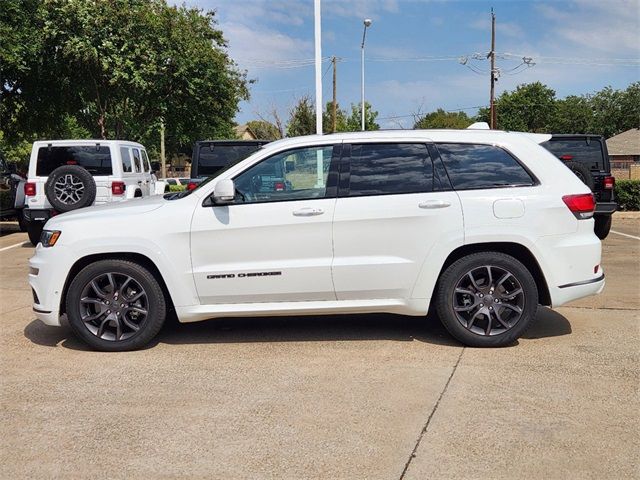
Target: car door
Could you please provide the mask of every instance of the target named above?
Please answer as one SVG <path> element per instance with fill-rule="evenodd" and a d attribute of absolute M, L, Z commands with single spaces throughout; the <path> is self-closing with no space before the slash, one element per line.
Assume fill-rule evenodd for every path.
<path fill-rule="evenodd" d="M 145 172 L 145 168 L 143 163 L 140 149 L 134 146 L 131 150 L 134 163 L 136 170 L 136 181 L 139 188 L 143 196 L 149 196 L 149 180 Z"/>
<path fill-rule="evenodd" d="M 413 292 L 413 287 L 424 266 L 434 259 L 441 258 L 440 263 L 434 262 L 433 268 L 439 270 L 451 244 L 463 244 L 463 227 L 461 206 L 457 195 L 451 189 L 441 164 L 433 162 L 432 147 L 423 140 L 395 142 L 364 142 L 345 146 L 340 169 L 339 197 L 336 204 L 333 229 L 334 245 L 333 278 L 338 300 L 390 299 L 428 298 L 432 292 Z"/>
<path fill-rule="evenodd" d="M 132 148 L 127 146 L 120 146 L 120 154 L 122 165 L 122 180 L 125 184 L 125 188 L 126 190 L 139 188 L 138 182 L 139 180 L 132 152 Z"/>
<path fill-rule="evenodd" d="M 141 154 L 144 171 L 144 180 L 147 186 L 148 195 L 154 195 L 156 188 L 156 178 L 152 171 L 149 159 L 147 153 L 145 149 L 141 149 Z"/>
<path fill-rule="evenodd" d="M 198 206 L 193 215 L 191 237 L 191 256 L 195 283 L 202 304 L 313 301 L 335 300 L 331 271 L 332 255 L 332 219 L 336 202 L 337 184 L 337 157 L 341 148 L 321 142 L 313 146 L 286 150 L 272 155 L 251 166 L 233 178 L 237 191 L 235 203 L 223 206 Z"/>

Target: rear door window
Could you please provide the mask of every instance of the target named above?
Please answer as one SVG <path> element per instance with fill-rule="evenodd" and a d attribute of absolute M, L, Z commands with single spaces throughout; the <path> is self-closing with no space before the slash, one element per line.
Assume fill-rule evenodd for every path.
<path fill-rule="evenodd" d="M 603 162 L 604 156 L 601 141 L 596 138 L 575 138 L 571 139 L 563 138 L 554 138 L 541 144 L 541 145 L 563 161 L 574 161 L 582 163 L 590 169 L 600 170 L 605 168 Z"/>
<path fill-rule="evenodd" d="M 149 173 L 151 172 L 151 168 L 149 160 L 147 154 L 145 150 L 141 150 L 141 153 L 144 164 L 145 171 Z"/>
<path fill-rule="evenodd" d="M 534 185 L 534 180 L 524 168 L 513 156 L 503 149 L 494 145 L 471 144 L 437 143 L 437 147 L 452 184 L 455 190 L 494 188 L 516 186 Z"/>
<path fill-rule="evenodd" d="M 132 171 L 132 159 L 130 151 L 131 150 L 127 147 L 120 147 L 120 151 L 122 159 L 122 165 L 124 174 L 125 173 L 131 173 Z"/>
<path fill-rule="evenodd" d="M 84 168 L 90 173 L 95 176 L 99 176 L 112 175 L 112 168 L 110 148 L 108 146 L 92 145 L 86 146 L 62 146 L 40 147 L 37 156 L 36 175 L 45 177 L 50 175 L 56 168 L 66 165 L 76 165 Z"/>
<path fill-rule="evenodd" d="M 142 164 L 141 161 L 140 150 L 136 148 L 131 149 L 134 161 L 135 169 L 135 171 L 139 173 L 143 172 Z"/>
<path fill-rule="evenodd" d="M 351 146 L 349 193 L 341 192 L 341 196 L 356 196 L 398 194 L 428 192 L 433 191 L 433 169 L 432 162 L 425 144 L 404 144 L 391 143 L 387 144 L 355 144 Z"/>

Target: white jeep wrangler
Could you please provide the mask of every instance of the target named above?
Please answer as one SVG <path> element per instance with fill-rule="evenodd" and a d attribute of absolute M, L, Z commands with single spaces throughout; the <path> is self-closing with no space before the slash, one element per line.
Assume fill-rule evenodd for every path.
<path fill-rule="evenodd" d="M 164 193 L 164 182 L 157 181 L 144 146 L 138 143 L 126 141 L 98 140 L 62 140 L 46 141 L 34 142 L 31 154 L 27 182 L 24 188 L 26 199 L 24 217 L 30 240 L 35 246 L 38 242 L 45 222 L 50 218 L 58 214 L 93 205 L 99 205 L 158 194 Z"/>

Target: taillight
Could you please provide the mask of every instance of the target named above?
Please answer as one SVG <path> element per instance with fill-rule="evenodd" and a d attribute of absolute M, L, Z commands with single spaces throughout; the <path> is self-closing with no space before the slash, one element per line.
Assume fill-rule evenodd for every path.
<path fill-rule="evenodd" d="M 606 189 L 613 189 L 615 184 L 615 177 L 611 176 L 605 176 L 603 180 L 603 188 Z"/>
<path fill-rule="evenodd" d="M 592 218 L 595 210 L 595 200 L 593 194 L 578 194 L 576 195 L 567 195 L 562 197 L 563 202 L 564 202 L 577 219 L 585 219 Z"/>
<path fill-rule="evenodd" d="M 285 189 L 285 184 L 282 182 L 275 182 L 274 185 L 274 190 L 277 191 L 284 191 Z"/>
<path fill-rule="evenodd" d="M 559 157 L 559 158 L 564 161 L 569 161 L 573 160 L 573 156 L 571 155 L 563 155 Z"/>
<path fill-rule="evenodd" d="M 36 184 L 32 182 L 28 182 L 24 184 L 24 192 L 25 196 L 35 196 L 36 194 Z"/>
<path fill-rule="evenodd" d="M 197 188 L 198 184 L 194 182 L 189 182 L 187 186 L 187 190 L 190 191 L 191 191 Z"/>
<path fill-rule="evenodd" d="M 122 195 L 124 194 L 126 189 L 125 184 L 124 182 L 116 181 L 112 183 L 111 188 L 113 196 L 114 195 Z"/>

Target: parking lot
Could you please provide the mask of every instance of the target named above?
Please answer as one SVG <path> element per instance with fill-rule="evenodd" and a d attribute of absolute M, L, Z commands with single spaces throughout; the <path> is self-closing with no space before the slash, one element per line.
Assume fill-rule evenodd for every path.
<path fill-rule="evenodd" d="M 2 434 L 0 445 L 2 478 L 358 478 L 379 479 L 476 478 L 636 478 L 640 477 L 639 367 L 640 281 L 640 216 L 615 214 L 613 232 L 604 243 L 603 265 L 608 279 L 604 293 L 556 310 L 540 308 L 536 324 L 516 346 L 500 349 L 468 349 L 453 341 L 437 320 L 383 315 L 218 320 L 185 325 L 167 325 L 154 346 L 142 351 L 114 354 L 90 352 L 66 328 L 49 327 L 34 319 L 26 276 L 32 248 L 14 225 L 3 223 L 0 241 L 1 390 Z"/>

